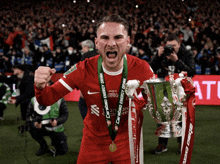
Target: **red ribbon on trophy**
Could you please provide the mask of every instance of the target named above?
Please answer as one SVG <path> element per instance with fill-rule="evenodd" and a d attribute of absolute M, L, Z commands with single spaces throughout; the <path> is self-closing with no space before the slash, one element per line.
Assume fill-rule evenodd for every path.
<path fill-rule="evenodd" d="M 184 137 L 184 141 L 182 145 L 181 157 L 180 158 L 179 164 L 190 164 L 191 160 L 192 153 L 193 149 L 194 140 L 195 118 L 195 88 L 192 83 L 189 79 L 183 79 L 181 82 L 185 92 L 188 96 L 185 102 L 183 103 L 185 104 L 187 108 L 186 117 L 185 133 L 183 137 Z"/>
<path fill-rule="evenodd" d="M 142 164 L 143 162 L 143 134 L 142 129 L 143 117 L 144 117 L 141 109 L 143 109 L 146 103 L 145 102 L 143 99 L 138 99 L 135 95 L 133 99 L 129 98 L 129 138 L 130 150 L 131 160 L 131 164 Z"/>
<path fill-rule="evenodd" d="M 185 78 L 181 80 L 181 84 L 184 89 L 185 94 L 187 95 L 187 99 L 183 102 L 184 106 L 186 106 L 185 120 L 183 120 L 183 124 L 185 121 L 185 130 L 183 133 L 182 140 L 183 142 L 181 150 L 181 155 L 180 159 L 179 164 L 189 164 L 191 163 L 191 159 L 193 148 L 194 141 L 195 117 L 195 87 L 193 86 L 193 82 L 191 78 L 187 77 L 185 77 Z M 175 79 L 179 78 L 179 74 L 173 74 L 174 78 Z M 169 76 L 167 76 L 165 81 L 169 81 Z M 184 76 L 187 76 L 187 74 L 184 74 Z"/>

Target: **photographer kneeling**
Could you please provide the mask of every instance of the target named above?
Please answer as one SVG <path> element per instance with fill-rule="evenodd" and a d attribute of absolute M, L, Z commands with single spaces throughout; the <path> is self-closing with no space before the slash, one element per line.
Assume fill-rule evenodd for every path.
<path fill-rule="evenodd" d="M 181 73 L 182 71 L 187 72 L 188 77 L 193 77 L 195 73 L 195 64 L 192 52 L 187 50 L 184 45 L 180 43 L 179 37 L 174 34 L 169 34 L 167 38 L 166 46 L 164 48 L 163 46 L 159 47 L 158 52 L 155 56 L 153 56 L 151 60 L 150 65 L 154 72 L 154 73 L 158 75 L 158 78 L 162 78 L 164 79 L 167 75 L 168 77 L 168 71 L 172 71 L 168 69 L 168 66 L 175 66 L 174 74 L 175 73 Z M 156 149 L 152 149 L 151 153 L 160 154 L 167 151 L 167 148 L 168 138 L 165 138 L 159 137 L 159 144 Z M 181 137 L 178 137 L 177 140 L 179 144 L 178 154 L 181 150 Z M 159 123 L 157 127 L 161 126 Z M 178 124 L 181 125 L 181 122 Z"/>
<path fill-rule="evenodd" d="M 26 118 L 26 120 L 29 126 L 29 131 L 33 139 L 34 139 L 40 144 L 40 148 L 36 153 L 37 157 L 45 154 L 46 153 L 51 153 L 53 157 L 54 156 L 59 155 L 65 155 L 68 149 L 67 142 L 67 138 L 63 131 L 64 131 L 63 122 L 64 124 L 68 117 L 68 109 L 65 101 L 64 98 L 61 99 L 52 105 L 47 107 L 39 105 L 40 104 L 36 101 L 36 97 L 33 97 L 28 107 Z M 55 148 L 55 150 L 49 149 L 47 144 L 44 138 L 44 136 L 48 136 L 51 138 L 52 144 Z M 48 85 L 52 85 L 51 81 Z"/>

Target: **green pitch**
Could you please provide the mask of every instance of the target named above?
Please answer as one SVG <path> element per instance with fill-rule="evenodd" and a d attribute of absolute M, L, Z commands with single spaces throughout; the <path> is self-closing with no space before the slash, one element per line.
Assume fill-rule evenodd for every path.
<path fill-rule="evenodd" d="M 69 113 L 69 117 L 67 121 L 64 125 L 69 149 L 67 154 L 63 156 L 52 157 L 48 154 L 39 157 L 34 154 L 39 148 L 38 143 L 31 138 L 30 134 L 26 132 L 21 136 L 18 132 L 17 127 L 25 122 L 16 118 L 20 116 L 20 108 L 9 104 L 5 110 L 4 121 L 0 121 L 0 164 L 75 164 L 80 147 L 83 126 L 83 122 L 79 111 L 77 102 L 67 102 Z M 218 164 L 220 159 L 220 111 L 220 106 L 197 106 L 196 108 L 195 137 L 194 146 L 191 163 L 194 164 Z M 168 144 L 168 151 L 160 155 L 154 155 L 149 153 L 149 151 L 157 146 L 158 142 L 158 138 L 154 135 L 157 125 L 155 121 L 151 117 L 148 111 L 144 111 L 144 122 L 143 126 L 144 134 L 144 164 L 178 164 L 179 162 L 180 155 L 176 153 L 178 149 L 178 144 L 176 139 L 174 138 L 169 139 Z M 49 137 L 45 137 L 50 148 L 52 148 Z"/>

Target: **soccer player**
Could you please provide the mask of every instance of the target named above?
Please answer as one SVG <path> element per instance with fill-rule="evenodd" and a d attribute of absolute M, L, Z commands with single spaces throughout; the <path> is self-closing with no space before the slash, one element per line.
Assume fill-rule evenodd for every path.
<path fill-rule="evenodd" d="M 145 61 L 126 53 L 126 48 L 130 42 L 130 38 L 128 35 L 128 24 L 124 19 L 117 15 L 111 15 L 103 18 L 97 25 L 97 37 L 95 40 L 96 47 L 100 54 L 80 62 L 75 65 L 65 73 L 62 78 L 57 81 L 53 86 L 46 86 L 46 84 L 50 79 L 55 70 L 48 67 L 39 67 L 35 72 L 35 91 L 36 97 L 39 103 L 46 106 L 53 104 L 62 97 L 76 88 L 81 90 L 81 91 L 84 96 L 88 109 L 87 115 L 84 120 L 84 125 L 83 134 L 80 151 L 78 156 L 77 163 L 80 164 L 94 163 L 99 164 L 106 164 L 110 162 L 114 164 L 131 163 L 129 144 L 128 127 L 128 114 L 129 100 L 125 93 L 125 85 L 127 81 L 135 79 L 140 81 L 140 85 L 142 85 L 144 81 L 153 77 L 153 72 L 148 63 Z M 141 89 L 140 87 L 136 92 L 140 93 Z"/>

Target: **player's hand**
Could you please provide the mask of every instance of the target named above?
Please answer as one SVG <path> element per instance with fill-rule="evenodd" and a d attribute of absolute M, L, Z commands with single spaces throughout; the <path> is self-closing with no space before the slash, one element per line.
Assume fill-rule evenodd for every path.
<path fill-rule="evenodd" d="M 166 58 L 174 62 L 176 62 L 178 59 L 178 57 L 176 53 L 175 52 L 171 53 L 169 56 L 165 56 L 168 57 Z"/>
<path fill-rule="evenodd" d="M 36 128 L 39 129 L 43 128 L 42 127 L 42 124 L 40 122 L 40 124 L 37 122 L 34 123 Z"/>
<path fill-rule="evenodd" d="M 54 68 L 52 69 L 49 67 L 40 66 L 35 72 L 35 76 L 34 81 L 36 85 L 39 89 L 43 89 L 46 85 L 48 81 L 49 82 L 53 74 L 55 74 L 56 70 Z"/>
<path fill-rule="evenodd" d="M 57 126 L 57 120 L 55 119 L 51 120 L 50 119 L 50 124 L 53 126 Z"/>

